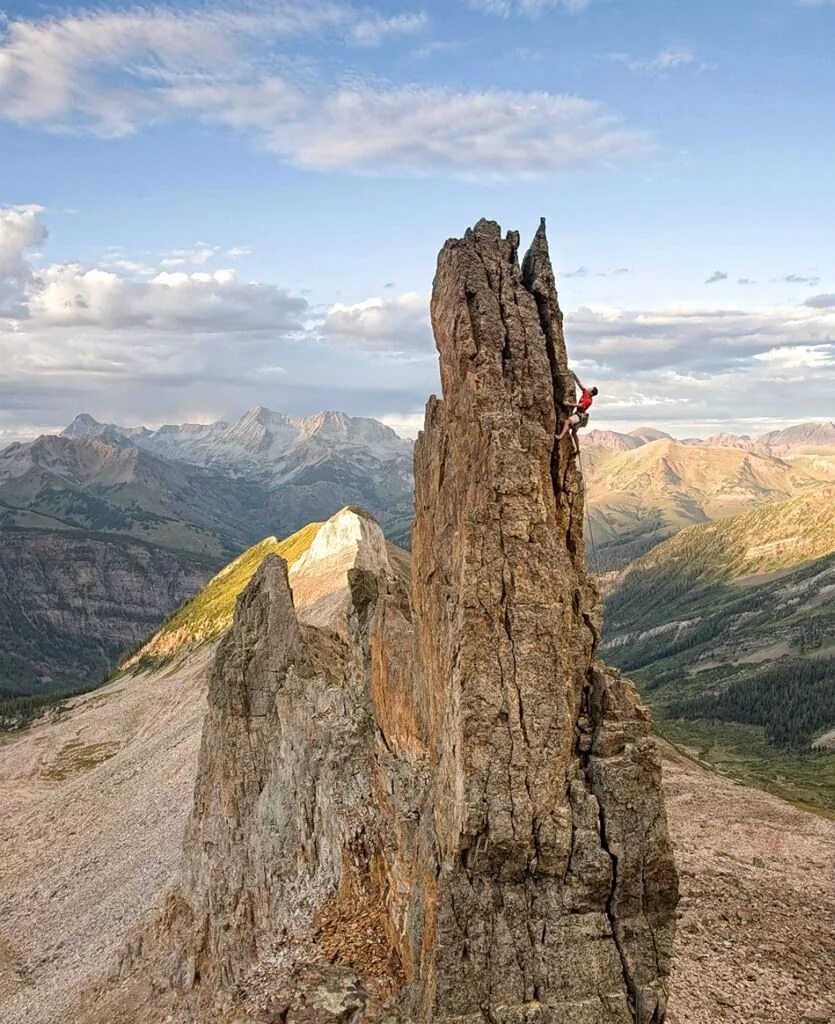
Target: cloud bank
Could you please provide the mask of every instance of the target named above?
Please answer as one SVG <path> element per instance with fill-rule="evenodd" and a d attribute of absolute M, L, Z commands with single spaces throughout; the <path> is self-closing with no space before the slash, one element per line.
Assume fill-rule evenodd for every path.
<path fill-rule="evenodd" d="M 63 425 L 83 408 L 103 419 L 151 423 L 230 417 L 257 403 L 301 414 L 327 407 L 381 417 L 412 432 L 428 394 L 438 389 L 437 361 L 430 329 L 427 294 L 395 292 L 318 309 L 297 293 L 272 283 L 244 280 L 232 269 L 186 271 L 151 267 L 152 277 L 136 277 L 107 267 L 68 263 L 35 267 L 30 254 L 48 241 L 38 208 L 0 208 L 0 439 Z M 634 311 L 617 307 L 585 307 L 566 311 L 566 332 L 573 363 L 584 380 L 600 386 L 597 425 L 651 422 L 675 431 L 677 424 L 734 425 L 754 431 L 784 415 L 793 420 L 832 416 L 831 396 L 835 391 L 835 297 L 823 293 L 799 305 L 747 310 L 684 305 Z"/>
<path fill-rule="evenodd" d="M 307 4 L 278 3 L 270 6 L 137 8 L 125 11 L 89 11 L 65 16 L 0 23 L 0 118 L 49 130 L 119 138 L 160 122 L 196 118 L 212 126 L 243 134 L 287 163 L 307 169 L 489 177 L 530 177 L 642 157 L 653 149 L 648 134 L 628 126 L 598 101 L 541 91 L 452 89 L 440 86 L 369 82 L 353 76 L 320 75 L 313 65 L 300 76 L 297 56 L 284 56 L 279 45 L 289 38 L 314 41 L 324 35 L 351 46 L 373 47 L 424 31 L 429 19 L 419 10 L 384 18 L 343 4 L 315 1 Z M 520 0 L 520 11 L 554 5 Z M 574 9 L 584 4 L 568 1 L 561 5 Z"/>

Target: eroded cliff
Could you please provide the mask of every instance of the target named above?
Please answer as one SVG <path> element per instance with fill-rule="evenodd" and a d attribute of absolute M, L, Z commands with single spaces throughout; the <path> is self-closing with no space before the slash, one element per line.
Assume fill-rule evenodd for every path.
<path fill-rule="evenodd" d="M 432 319 L 440 358 L 444 400 L 431 399 L 416 453 L 416 522 L 413 539 L 413 596 L 419 653 L 418 702 L 425 706 L 431 780 L 424 818 L 426 829 L 415 887 L 414 954 L 421 1019 L 525 1020 L 533 1007 L 551 1021 L 654 1021 L 662 1018 L 677 889 L 648 714 L 639 706 L 632 687 L 594 659 L 601 617 L 598 596 L 584 566 L 582 478 L 568 438 L 556 444 L 557 408 L 570 388 L 560 314 L 543 225 L 519 268 L 515 232 L 502 239 L 497 224 L 483 221 L 441 251 L 432 302 Z"/>
<path fill-rule="evenodd" d="M 89 1004 L 112 1019 L 224 1020 L 233 1011 L 251 1020 L 295 1024 L 337 1021 L 649 1024 L 663 1021 L 677 889 L 649 717 L 629 683 L 595 659 L 600 620 L 599 596 L 583 565 L 583 483 L 568 440 L 556 445 L 557 408 L 570 391 L 562 324 L 543 225 L 520 268 L 517 236 L 483 220 L 441 251 L 431 307 L 445 397 L 430 400 L 415 458 L 417 484 L 411 591 L 372 520 L 352 508 L 290 579 L 280 558 L 267 559 L 241 598 L 213 668 L 192 819 L 186 834 L 182 881 L 156 920 L 134 938 L 113 981 Z"/>

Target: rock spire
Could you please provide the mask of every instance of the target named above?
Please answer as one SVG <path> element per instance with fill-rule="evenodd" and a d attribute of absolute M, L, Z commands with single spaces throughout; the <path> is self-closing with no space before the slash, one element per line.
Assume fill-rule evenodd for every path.
<path fill-rule="evenodd" d="M 520 268 L 516 232 L 503 237 L 497 224 L 482 220 L 462 238 L 447 242 L 440 254 L 432 299 L 432 320 L 440 361 L 444 400 L 431 399 L 416 450 L 416 519 L 413 537 L 413 600 L 419 656 L 418 703 L 426 708 L 430 781 L 425 810 L 424 864 L 417 873 L 414 971 L 421 981 L 420 1016 L 428 1020 L 527 1020 L 533 1006 L 553 1021 L 602 1022 L 661 1021 L 676 899 L 676 878 L 665 822 L 658 759 L 650 735 L 650 721 L 630 684 L 595 660 L 600 624 L 600 600 L 583 562 L 583 483 L 568 440 L 555 444 L 559 403 L 569 396 L 569 375 L 562 325 L 543 222 Z"/>
<path fill-rule="evenodd" d="M 554 442 L 560 404 L 572 395 L 562 322 L 543 223 L 520 267 L 517 236 L 484 219 L 440 252 L 431 306 L 444 398 L 430 398 L 415 454 L 416 504 L 411 575 L 367 514 L 346 508 L 291 575 L 275 556 L 264 563 L 243 595 L 214 665 L 191 825 L 186 836 L 182 882 L 154 924 L 133 940 L 114 983 L 98 1002 L 110 1021 L 191 1020 L 335 1024 L 346 1021 L 386 1024 L 662 1024 L 678 891 L 649 716 L 630 683 L 596 659 L 601 617 L 599 594 L 584 565 L 582 476 L 569 441 Z"/>

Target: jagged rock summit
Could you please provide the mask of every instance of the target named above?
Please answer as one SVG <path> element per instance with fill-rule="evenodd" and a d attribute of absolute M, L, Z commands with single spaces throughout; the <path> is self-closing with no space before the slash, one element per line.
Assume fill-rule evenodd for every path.
<path fill-rule="evenodd" d="M 328 617 L 309 621 L 294 607 L 293 574 L 275 555 L 267 558 L 238 602 L 233 626 L 219 646 L 211 678 L 192 818 L 186 834 L 181 881 L 154 922 L 134 937 L 110 982 L 87 1000 L 78 1020 L 410 1024 L 659 1024 L 664 1020 L 677 888 L 650 720 L 629 683 L 596 660 L 601 605 L 584 565 L 582 478 L 568 439 L 556 444 L 557 408 L 571 391 L 561 317 L 543 223 L 520 268 L 517 235 L 484 220 L 440 251 L 431 316 L 441 363 L 443 400 L 430 399 L 415 456 L 417 491 L 410 592 L 369 519 L 348 508 L 329 538 L 320 531 L 308 556 L 333 566 L 321 588 Z"/>
<path fill-rule="evenodd" d="M 677 891 L 649 719 L 629 684 L 595 660 L 601 605 L 584 563 L 582 478 L 568 438 L 556 444 L 557 410 L 571 389 L 562 325 L 543 221 L 520 269 L 516 232 L 502 238 L 497 224 L 482 220 L 461 239 L 448 241 L 440 255 L 432 300 L 432 320 L 440 358 L 444 400 L 431 399 L 416 451 L 416 522 L 413 538 L 413 596 L 419 652 L 419 693 L 428 711 L 427 738 L 431 783 L 424 819 L 429 833 L 417 894 L 423 929 L 416 969 L 422 985 L 419 1019 L 586 1022 L 661 1021 Z"/>

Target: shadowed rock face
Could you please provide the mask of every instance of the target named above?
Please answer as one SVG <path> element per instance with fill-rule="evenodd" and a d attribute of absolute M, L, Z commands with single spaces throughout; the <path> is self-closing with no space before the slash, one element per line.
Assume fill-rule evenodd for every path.
<path fill-rule="evenodd" d="M 415 458 L 417 506 L 410 595 L 372 519 L 346 508 L 329 538 L 288 576 L 281 559 L 267 558 L 240 599 L 233 627 L 219 648 L 211 682 L 192 820 L 186 835 L 182 882 L 156 921 L 133 941 L 112 984 L 98 993 L 90 1020 L 226 1021 L 244 1006 L 247 1020 L 323 1024 L 340 1021 L 589 1024 L 659 1024 L 663 1020 L 677 890 L 649 718 L 628 682 L 595 660 L 600 614 L 598 595 L 583 566 L 583 483 L 568 440 L 556 445 L 557 405 L 572 394 L 554 280 L 542 226 L 520 269 L 517 237 L 484 220 L 441 251 L 431 307 L 445 398 L 430 400 Z M 291 587 L 315 597 L 316 617 L 297 616 Z"/>

